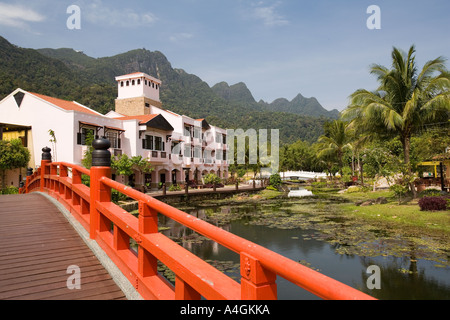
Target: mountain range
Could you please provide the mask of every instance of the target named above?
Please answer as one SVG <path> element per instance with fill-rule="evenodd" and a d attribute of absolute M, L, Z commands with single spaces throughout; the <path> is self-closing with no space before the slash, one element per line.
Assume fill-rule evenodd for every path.
<path fill-rule="evenodd" d="M 212 124 L 226 128 L 259 129 L 279 129 L 282 144 L 294 142 L 298 140 L 313 142 L 322 134 L 324 123 L 339 116 L 338 110 L 328 111 L 314 98 L 305 98 L 300 94 L 291 101 L 281 98 L 269 103 L 262 101 L 256 102 L 247 86 L 241 82 L 230 86 L 225 82 L 221 82 L 211 87 L 196 75 L 187 73 L 182 69 L 174 68 L 162 52 L 137 49 L 110 57 L 100 58 L 89 57 L 85 53 L 68 48 L 54 49 L 29 49 L 16 46 L 0 36 L 0 100 L 17 88 L 69 100 L 74 100 L 100 112 L 105 113 L 114 108 L 114 101 L 117 96 L 116 76 L 136 72 L 144 72 L 162 80 L 161 101 L 166 109 L 195 118 L 205 118 Z"/>
<path fill-rule="evenodd" d="M 335 109 L 331 111 L 326 110 L 318 101 L 316 98 L 306 98 L 299 94 L 291 101 L 284 98 L 275 99 L 271 104 L 261 100 L 257 102 L 248 88 L 245 83 L 241 82 L 231 86 L 224 82 L 220 82 L 211 88 L 216 94 L 230 102 L 251 105 L 262 110 L 283 112 L 301 115 L 317 117 L 323 117 L 335 119 L 339 117 L 339 111 Z"/>

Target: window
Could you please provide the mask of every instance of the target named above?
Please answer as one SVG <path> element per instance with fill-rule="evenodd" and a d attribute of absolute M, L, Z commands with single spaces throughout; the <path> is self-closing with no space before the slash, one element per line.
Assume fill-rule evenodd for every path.
<path fill-rule="evenodd" d="M 120 147 L 119 139 L 118 137 L 118 133 L 114 131 L 108 131 L 106 134 L 106 138 L 110 141 L 111 145 L 111 148 L 115 149 L 119 149 Z"/>
<path fill-rule="evenodd" d="M 144 83 L 145 83 L 146 86 L 148 84 L 146 79 Z"/>
<path fill-rule="evenodd" d="M 165 151 L 165 143 L 161 137 L 157 137 L 149 135 L 146 135 L 144 139 L 142 141 L 142 148 L 146 150 L 161 151 Z"/>
<path fill-rule="evenodd" d="M 125 82 L 121 81 L 121 87 L 124 87 L 124 83 Z"/>
<path fill-rule="evenodd" d="M 223 152 L 223 156 L 222 160 L 226 161 L 227 159 L 227 151 L 224 150 Z"/>
<path fill-rule="evenodd" d="M 129 81 L 126 81 L 126 85 L 127 87 L 131 84 L 130 83 Z"/>
<path fill-rule="evenodd" d="M 145 107 L 149 108 L 150 106 L 150 104 L 149 103 L 145 103 Z"/>
<path fill-rule="evenodd" d="M 186 157 L 190 158 L 191 156 L 191 146 L 189 145 L 185 145 L 184 150 L 184 157 Z"/>
<path fill-rule="evenodd" d="M 226 142 L 227 139 L 227 136 L 224 134 L 222 136 L 222 142 L 225 146 L 227 144 L 227 140 Z"/>
<path fill-rule="evenodd" d="M 77 135 L 77 144 L 82 145 L 86 145 L 86 140 L 90 134 L 92 138 L 95 138 L 95 131 L 94 129 L 82 128 L 80 132 Z"/>
<path fill-rule="evenodd" d="M 209 164 L 213 163 L 212 162 L 212 154 L 211 150 L 204 150 L 204 163 Z"/>
<path fill-rule="evenodd" d="M 201 130 L 200 128 L 196 128 L 195 126 L 194 131 L 194 138 L 200 139 L 201 137 Z"/>
<path fill-rule="evenodd" d="M 160 151 L 164 151 L 164 143 L 162 142 L 162 138 L 160 137 L 155 137 L 155 150 Z"/>
<path fill-rule="evenodd" d="M 221 134 L 220 133 L 216 133 L 215 142 L 217 143 L 221 143 Z"/>
<path fill-rule="evenodd" d="M 143 142 L 143 149 L 148 150 L 153 150 L 154 137 L 150 135 L 146 135 L 144 139 L 142 140 Z"/>
<path fill-rule="evenodd" d="M 174 154 L 180 154 L 180 155 L 182 154 L 181 145 L 179 142 L 172 142 L 172 148 L 171 153 Z"/>
<path fill-rule="evenodd" d="M 215 152 L 216 158 L 218 160 L 223 160 L 222 158 L 223 154 L 222 150 L 218 150 L 220 149 L 216 150 L 216 154 Z"/>
<path fill-rule="evenodd" d="M 190 126 L 185 126 L 184 129 L 184 136 L 188 136 L 187 137 L 191 136 L 191 130 Z"/>
<path fill-rule="evenodd" d="M 141 79 L 138 79 L 137 81 L 137 85 L 140 85 L 141 83 Z"/>
<path fill-rule="evenodd" d="M 135 80 L 132 80 L 132 84 L 134 87 L 135 84 Z"/>
<path fill-rule="evenodd" d="M 193 157 L 199 159 L 201 158 L 201 153 L 202 149 L 199 147 L 195 147 L 194 149 L 194 153 Z"/>

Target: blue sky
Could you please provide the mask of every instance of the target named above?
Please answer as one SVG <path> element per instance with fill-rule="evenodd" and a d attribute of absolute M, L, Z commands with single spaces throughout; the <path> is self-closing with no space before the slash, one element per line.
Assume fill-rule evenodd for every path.
<path fill-rule="evenodd" d="M 368 72 L 371 63 L 379 63 L 390 67 L 390 54 L 393 46 L 407 51 L 412 44 L 416 45 L 418 62 L 420 67 L 428 60 L 441 56 L 450 58 L 450 0 L 417 1 L 413 0 L 359 0 L 343 1 L 321 0 L 313 1 L 291 0 L 173 0 L 158 1 L 117 0 L 63 0 L 17 1 L 0 0 L 0 35 L 16 45 L 27 48 L 73 48 L 93 57 L 110 56 L 138 48 L 143 48 L 164 53 L 175 68 L 180 68 L 197 75 L 211 86 L 223 80 L 231 85 L 240 82 L 245 82 L 257 100 L 262 99 L 268 102 L 281 97 L 291 100 L 299 93 L 306 97 L 316 97 L 326 109 L 343 109 L 347 104 L 349 95 L 359 88 L 376 89 L 376 81 Z M 81 30 L 68 30 L 66 23 L 70 15 L 66 12 L 69 5 L 78 5 L 81 11 Z M 377 5 L 381 11 L 381 30 L 369 30 L 366 23 L 371 15 L 366 12 L 369 5 Z"/>

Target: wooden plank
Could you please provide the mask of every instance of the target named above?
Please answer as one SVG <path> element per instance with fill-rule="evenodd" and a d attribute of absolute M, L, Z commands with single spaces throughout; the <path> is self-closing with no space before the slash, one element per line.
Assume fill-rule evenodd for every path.
<path fill-rule="evenodd" d="M 0 196 L 0 299 L 25 300 L 40 300 L 44 299 L 57 300 L 90 299 L 101 300 L 126 299 L 125 295 L 118 287 L 109 274 L 62 214 L 51 202 L 41 195 L 36 194 L 10 195 Z M 72 275 L 67 273 L 67 267 L 74 265 L 80 267 L 81 290 L 70 290 L 67 286 L 67 280 Z"/>

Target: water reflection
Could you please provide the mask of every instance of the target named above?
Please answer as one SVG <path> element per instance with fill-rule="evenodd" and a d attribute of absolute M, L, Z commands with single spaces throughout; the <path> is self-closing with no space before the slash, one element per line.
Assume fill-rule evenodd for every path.
<path fill-rule="evenodd" d="M 410 242 L 402 240 L 402 255 L 398 257 L 387 255 L 380 249 L 380 254 L 367 256 L 355 254 L 353 250 L 343 250 L 344 246 L 352 247 L 352 243 L 344 244 L 325 241 L 320 230 L 313 228 L 282 228 L 253 224 L 253 219 L 262 219 L 268 213 L 276 213 L 282 215 L 298 214 L 298 209 L 281 201 L 268 204 L 254 203 L 236 206 L 222 205 L 207 207 L 195 207 L 185 211 L 198 218 L 214 224 L 234 234 L 274 251 L 295 261 L 301 262 L 311 268 L 379 299 L 450 299 L 450 269 L 447 265 L 438 267 L 436 262 L 417 258 L 417 248 Z M 239 256 L 228 249 L 161 215 L 159 225 L 169 228 L 162 232 L 196 255 L 212 264 L 239 282 Z M 279 277 L 278 282 L 279 299 L 287 300 L 296 299 L 317 299 L 313 295 Z M 371 265 L 378 265 L 381 270 L 381 290 L 368 290 L 366 283 L 369 276 L 366 269 Z M 329 219 L 333 228 L 343 228 L 346 219 Z M 383 242 L 375 239 L 366 240 L 372 245 L 382 248 Z M 225 224 L 222 216 L 232 217 Z"/>
<path fill-rule="evenodd" d="M 290 198 L 302 197 L 313 196 L 313 193 L 310 191 L 300 187 L 291 187 L 289 191 L 288 196 Z"/>

